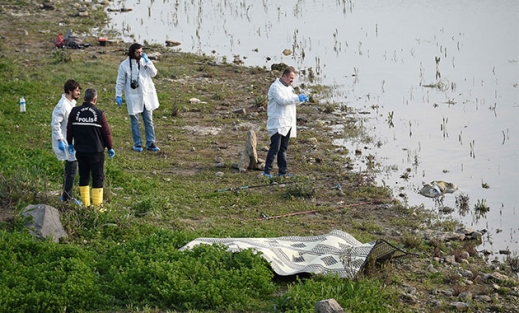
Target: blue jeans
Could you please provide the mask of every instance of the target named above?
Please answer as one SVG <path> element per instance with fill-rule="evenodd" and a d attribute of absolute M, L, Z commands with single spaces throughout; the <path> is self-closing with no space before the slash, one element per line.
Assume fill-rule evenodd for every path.
<path fill-rule="evenodd" d="M 153 113 L 145 108 L 143 112 L 141 113 L 144 124 L 145 129 L 146 143 L 146 147 L 149 148 L 151 144 L 155 143 L 155 135 L 153 121 Z M 142 147 L 142 142 L 140 128 L 139 114 L 135 115 L 130 115 L 131 127 L 132 135 L 134 143 L 134 146 L 138 146 Z"/>
<path fill-rule="evenodd" d="M 271 173 L 273 166 L 274 159 L 277 157 L 278 173 L 280 175 L 285 175 L 287 172 L 287 163 L 286 150 L 287 152 L 290 136 L 290 130 L 287 135 L 283 136 L 278 133 L 274 134 L 271 138 L 271 142 L 269 150 L 267 155 L 264 173 L 269 174 Z"/>

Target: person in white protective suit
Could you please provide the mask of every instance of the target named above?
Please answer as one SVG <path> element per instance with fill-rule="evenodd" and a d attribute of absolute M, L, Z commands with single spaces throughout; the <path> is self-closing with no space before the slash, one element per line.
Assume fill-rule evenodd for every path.
<path fill-rule="evenodd" d="M 159 103 L 156 90 L 152 78 L 156 76 L 158 72 L 153 63 L 143 51 L 142 45 L 135 43 L 129 47 L 128 58 L 121 62 L 118 69 L 118 74 L 115 88 L 117 105 L 121 106 L 123 101 L 122 96 L 124 91 L 128 113 L 130 117 L 132 137 L 133 137 L 133 150 L 139 152 L 143 152 L 143 142 L 141 136 L 139 114 L 143 118 L 146 140 L 146 149 L 150 151 L 161 151 L 155 144 L 155 133 L 153 121 L 153 111 L 159 107 Z"/>
<path fill-rule="evenodd" d="M 278 172 L 278 177 L 291 176 L 291 174 L 287 174 L 287 161 L 286 150 L 287 152 L 290 137 L 296 137 L 296 106 L 301 103 L 309 100 L 305 94 L 296 95 L 292 84 L 296 75 L 294 67 L 287 67 L 284 71 L 281 77 L 275 80 L 270 87 L 268 92 L 267 123 L 267 128 L 268 134 L 271 139 L 270 147 L 267 156 L 263 175 L 271 179 L 274 160 L 277 158 Z"/>
<path fill-rule="evenodd" d="M 67 147 L 68 143 L 66 137 L 68 119 L 70 112 L 79 98 L 81 90 L 80 84 L 71 78 L 64 83 L 64 94 L 62 94 L 61 98 L 53 110 L 52 115 L 51 127 L 52 129 L 52 147 L 59 161 L 65 161 L 63 185 L 63 192 L 60 199 L 62 201 L 66 201 L 73 199 L 80 205 L 80 200 L 75 200 L 73 196 L 73 188 L 74 182 L 78 169 L 77 161 L 74 154 L 69 154 Z"/>

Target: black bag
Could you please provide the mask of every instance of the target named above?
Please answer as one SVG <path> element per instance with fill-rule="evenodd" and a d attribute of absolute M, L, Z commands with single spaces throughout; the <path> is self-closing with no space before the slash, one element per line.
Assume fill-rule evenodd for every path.
<path fill-rule="evenodd" d="M 78 37 L 74 36 L 70 36 L 65 39 L 65 47 L 70 48 L 76 49 L 83 48 L 84 46 L 83 41 Z"/>

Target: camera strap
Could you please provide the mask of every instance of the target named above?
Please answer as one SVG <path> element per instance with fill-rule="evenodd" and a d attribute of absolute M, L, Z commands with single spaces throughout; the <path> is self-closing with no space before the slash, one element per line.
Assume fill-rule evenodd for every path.
<path fill-rule="evenodd" d="M 131 57 L 129 57 L 130 73 L 130 81 L 134 80 L 133 79 L 132 65 L 132 61 Z M 138 62 L 136 59 L 136 61 L 138 65 L 137 77 L 137 81 L 139 82 L 140 74 L 140 59 Z"/>

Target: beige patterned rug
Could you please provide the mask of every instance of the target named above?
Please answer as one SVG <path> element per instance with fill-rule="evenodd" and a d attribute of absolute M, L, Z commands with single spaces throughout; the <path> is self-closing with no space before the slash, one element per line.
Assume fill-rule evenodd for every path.
<path fill-rule="evenodd" d="M 200 244 L 219 244 L 227 247 L 228 251 L 235 252 L 247 249 L 253 249 L 259 252 L 270 264 L 276 274 L 286 276 L 300 273 L 333 274 L 345 278 L 353 278 L 364 266 L 369 258 L 373 258 L 377 263 L 409 255 L 404 251 L 395 247 L 384 240 L 378 240 L 363 244 L 349 234 L 339 230 L 333 230 L 327 234 L 303 237 L 295 236 L 271 238 L 198 238 L 183 246 L 180 250 L 189 249 Z"/>

